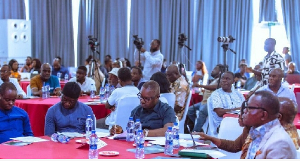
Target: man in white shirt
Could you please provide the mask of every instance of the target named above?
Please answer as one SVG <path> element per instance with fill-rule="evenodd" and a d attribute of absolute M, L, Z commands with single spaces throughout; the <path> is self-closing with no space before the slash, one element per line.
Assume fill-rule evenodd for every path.
<path fill-rule="evenodd" d="M 26 94 L 22 89 L 16 78 L 10 78 L 11 72 L 11 67 L 9 65 L 5 64 L 6 65 L 3 65 L 0 71 L 1 73 L 0 85 L 5 82 L 10 82 L 14 84 L 17 90 L 17 98 L 22 98 L 26 97 Z"/>
<path fill-rule="evenodd" d="M 164 56 L 161 54 L 160 49 L 160 42 L 158 39 L 154 39 L 151 43 L 150 52 L 145 50 L 144 48 L 141 48 L 140 56 L 140 60 L 144 67 L 143 70 L 143 76 L 145 80 L 146 81 L 150 80 L 150 78 L 154 73 L 162 71 L 161 70 Z M 134 57 L 136 62 L 139 61 L 139 51 L 136 49 L 134 53 Z"/>
<path fill-rule="evenodd" d="M 112 111 L 108 117 L 97 120 L 97 124 L 96 127 L 99 128 L 105 129 L 109 129 L 109 126 L 115 125 L 116 115 L 116 108 L 118 107 L 118 103 L 121 98 L 128 96 L 137 96 L 137 95 L 139 92 L 138 88 L 133 85 L 132 86 L 132 81 L 131 72 L 128 68 L 124 67 L 126 68 L 120 68 L 118 71 L 118 76 L 119 82 L 122 87 L 120 88 L 116 88 L 109 97 L 107 101 L 105 106 L 106 108 L 111 110 Z"/>
<path fill-rule="evenodd" d="M 94 90 L 95 88 L 96 90 L 95 82 L 94 80 L 86 76 L 87 74 L 87 68 L 84 66 L 79 66 L 76 73 L 76 78 L 74 77 L 69 80 L 69 82 L 75 82 L 80 86 L 81 90 L 81 95 L 84 94 L 90 95 L 90 90 L 93 85 Z"/>

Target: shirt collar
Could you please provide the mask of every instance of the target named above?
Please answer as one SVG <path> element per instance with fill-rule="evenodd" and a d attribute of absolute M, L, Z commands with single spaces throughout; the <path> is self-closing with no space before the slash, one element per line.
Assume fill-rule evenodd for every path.
<path fill-rule="evenodd" d="M 252 127 L 251 128 L 249 133 L 252 140 L 258 139 L 262 139 L 263 137 L 266 133 L 267 132 L 271 129 L 271 127 L 278 122 L 280 121 L 278 119 L 274 119 L 276 120 L 271 121 L 260 126 L 256 128 Z"/>

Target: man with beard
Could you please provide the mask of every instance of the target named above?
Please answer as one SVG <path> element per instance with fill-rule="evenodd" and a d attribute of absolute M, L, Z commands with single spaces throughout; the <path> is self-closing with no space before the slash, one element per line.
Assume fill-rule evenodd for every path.
<path fill-rule="evenodd" d="M 92 84 L 94 87 L 94 89 L 96 89 L 95 82 L 94 80 L 88 77 L 86 77 L 87 75 L 87 68 L 84 66 L 79 66 L 76 73 L 76 77 L 71 78 L 69 81 L 70 82 L 75 82 L 80 86 L 81 90 L 81 95 L 84 94 L 90 95 L 90 90 Z"/>
<path fill-rule="evenodd" d="M 32 91 L 32 95 L 35 96 L 42 96 L 42 87 L 45 85 L 49 85 L 50 87 L 50 95 L 54 95 L 59 96 L 61 95 L 61 89 L 58 78 L 56 76 L 52 75 L 50 75 L 51 73 L 52 68 L 51 67 L 48 63 L 46 63 L 41 66 L 41 72 L 40 74 L 33 77 L 30 81 L 30 87 Z"/>
<path fill-rule="evenodd" d="M 217 64 L 211 73 L 211 75 L 214 79 L 213 80 L 209 85 L 193 84 L 193 88 L 194 87 L 204 88 L 205 89 L 202 102 L 200 102 L 192 106 L 190 106 L 187 114 L 188 118 L 195 124 L 194 127 L 193 131 L 200 132 L 206 120 L 207 115 L 208 117 L 207 106 L 207 99 L 209 98 L 213 91 L 217 89 L 217 88 L 219 77 L 221 73 L 220 68 L 221 64 Z M 199 114 L 198 118 L 196 115 L 196 111 L 199 110 Z M 195 123 L 196 121 L 196 125 Z"/>
<path fill-rule="evenodd" d="M 53 61 L 53 69 L 51 73 L 51 75 L 57 76 L 58 71 L 60 74 L 61 72 L 60 79 L 63 80 L 64 80 L 66 73 L 70 78 L 68 69 L 62 66 L 61 67 L 60 60 L 61 59 L 55 58 Z"/>
<path fill-rule="evenodd" d="M 160 40 L 156 39 L 154 39 L 151 43 L 150 52 L 144 50 L 146 49 L 142 48 L 141 47 L 140 60 L 143 65 L 143 74 L 145 81 L 150 80 L 150 78 L 154 73 L 159 72 L 160 72 L 162 65 L 164 56 L 161 54 L 160 49 Z M 136 49 L 134 53 L 134 55 L 135 61 L 139 61 L 139 51 Z"/>
<path fill-rule="evenodd" d="M 132 81 L 133 85 L 139 89 L 140 90 L 142 86 L 145 82 L 145 79 L 144 81 L 142 71 L 139 67 L 133 66 L 131 70 Z"/>
<path fill-rule="evenodd" d="M 26 63 L 20 70 L 20 72 L 29 73 L 31 71 L 32 67 L 31 63 L 32 65 L 32 58 L 29 56 L 28 55 L 26 59 Z"/>
<path fill-rule="evenodd" d="M 61 101 L 58 103 L 49 108 L 46 114 L 45 123 L 45 135 L 49 136 L 56 132 L 72 132 L 85 133 L 86 121 L 87 116 L 90 115 L 94 118 L 92 109 L 89 106 L 82 103 L 78 101 L 79 95 L 80 97 L 81 90 L 78 84 L 74 82 L 68 82 L 64 87 L 62 92 Z"/>

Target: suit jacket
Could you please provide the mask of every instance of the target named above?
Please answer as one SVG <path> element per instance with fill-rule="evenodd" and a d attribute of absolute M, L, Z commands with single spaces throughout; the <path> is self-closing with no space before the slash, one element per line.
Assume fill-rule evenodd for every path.
<path fill-rule="evenodd" d="M 260 149 L 256 152 L 256 156 L 255 159 L 296 159 L 297 155 L 296 149 L 294 144 L 290 137 L 281 125 L 279 121 L 277 121 L 273 126 L 264 136 L 260 144 L 258 149 Z"/>

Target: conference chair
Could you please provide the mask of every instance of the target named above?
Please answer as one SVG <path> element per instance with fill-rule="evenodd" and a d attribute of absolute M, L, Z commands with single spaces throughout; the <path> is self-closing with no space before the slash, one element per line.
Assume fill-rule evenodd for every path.
<path fill-rule="evenodd" d="M 184 113 L 182 118 L 179 122 L 179 133 L 184 134 L 184 125 L 185 121 L 189 106 L 192 95 L 192 92 L 190 91 L 187 99 L 186 102 Z"/>
<path fill-rule="evenodd" d="M 243 131 L 243 127 L 240 126 L 238 122 L 238 118 L 229 117 L 225 117 L 222 121 L 220 125 L 219 131 L 218 138 L 223 139 L 230 140 L 234 140 L 238 138 L 242 133 Z M 241 153 L 241 151 L 234 153 L 228 152 L 220 149 L 218 150 L 225 154 L 226 154 L 226 156 L 218 159 L 240 159 Z"/>
<path fill-rule="evenodd" d="M 128 96 L 121 98 L 118 103 L 118 106 L 116 110 L 116 125 L 120 125 L 123 129 L 124 130 L 126 130 L 127 123 L 131 114 L 131 111 L 139 105 L 140 105 L 140 101 L 138 97 L 136 96 Z M 111 128 L 110 126 L 109 130 Z"/>
<path fill-rule="evenodd" d="M 208 116 L 208 123 L 209 127 L 208 128 L 208 132 L 206 132 L 210 134 L 210 136 L 217 137 L 218 134 L 217 131 L 218 126 L 217 125 L 214 121 L 213 118 L 213 113 L 212 115 L 213 110 L 212 101 L 211 102 L 211 98 L 210 96 L 207 100 L 207 104 Z"/>
<path fill-rule="evenodd" d="M 161 94 L 160 95 L 160 96 L 166 98 L 166 100 L 167 100 L 169 105 L 174 109 L 175 101 L 176 97 L 174 93 L 163 93 Z"/>
<path fill-rule="evenodd" d="M 29 84 L 26 89 L 27 97 L 29 98 L 30 97 L 32 92 L 30 86 L 30 84 Z"/>

